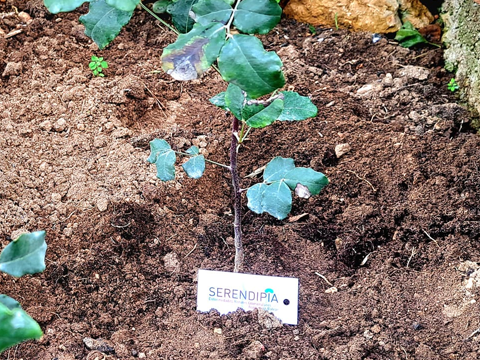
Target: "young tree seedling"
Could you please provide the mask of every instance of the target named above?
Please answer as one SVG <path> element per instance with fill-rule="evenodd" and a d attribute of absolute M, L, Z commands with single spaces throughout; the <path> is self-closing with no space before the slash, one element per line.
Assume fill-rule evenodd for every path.
<path fill-rule="evenodd" d="M 213 97 L 210 102 L 232 114 L 230 154 L 230 161 L 228 165 L 217 164 L 229 170 L 231 174 L 233 190 L 235 257 L 234 272 L 242 271 L 244 257 L 241 224 L 242 217 L 241 196 L 246 191 L 248 209 L 259 214 L 266 212 L 281 220 L 287 218 L 292 206 L 292 192 L 305 198 L 316 195 L 328 184 L 328 179 L 323 174 L 308 168 L 296 167 L 293 159 L 276 157 L 267 164 L 263 173 L 263 181 L 246 189 L 241 186 L 238 170 L 238 152 L 252 130 L 266 127 L 277 121 L 300 121 L 317 115 L 317 108 L 309 98 L 290 91 L 279 91 L 285 84 L 281 61 L 276 53 L 265 51 L 262 42 L 250 34 L 266 34 L 276 26 L 280 19 L 282 11 L 276 0 L 200 0 L 192 6 L 191 14 L 194 24 L 188 33 L 179 35 L 177 41 L 164 49 L 162 56 L 162 68 L 176 80 L 192 80 L 198 78 L 216 62 L 222 78 L 229 83 L 227 90 Z M 199 151 L 198 147 L 192 147 L 184 152 L 174 151 L 164 139 L 155 139 L 150 143 L 151 153 L 147 161 L 156 165 L 158 178 L 166 182 L 175 178 L 176 154 L 190 157 L 182 166 L 187 175 L 196 179 L 202 176 L 205 169 L 205 162 L 209 162 Z M 258 98 L 271 94 L 265 101 Z M 231 32 L 233 25 L 237 31 Z"/>
<path fill-rule="evenodd" d="M 47 245 L 45 241 L 45 231 L 38 231 L 36 232 L 23 234 L 6 246 L 0 254 L 0 271 L 15 277 L 20 277 L 27 274 L 33 274 L 45 271 L 45 262 L 44 262 Z M 25 312 L 17 301 L 6 295 L 0 294 L 0 353 L 9 348 L 21 342 L 31 339 L 39 339 L 43 334 L 39 325 Z"/>
<path fill-rule="evenodd" d="M 103 70 L 108 68 L 108 64 L 107 61 L 105 61 L 103 57 L 92 56 L 91 58 L 91 62 L 89 64 L 89 68 L 91 69 L 94 76 L 103 77 L 106 75 L 103 72 Z"/>
<path fill-rule="evenodd" d="M 459 86 L 456 81 L 455 78 L 452 78 L 448 84 L 447 83 L 447 88 L 452 92 L 454 92 L 459 89 Z"/>

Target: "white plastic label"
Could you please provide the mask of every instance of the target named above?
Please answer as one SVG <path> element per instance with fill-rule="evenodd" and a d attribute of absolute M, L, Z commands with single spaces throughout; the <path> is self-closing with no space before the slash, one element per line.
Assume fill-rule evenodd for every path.
<path fill-rule="evenodd" d="M 272 313 L 285 324 L 297 325 L 298 319 L 298 299 L 299 283 L 297 278 L 292 278 L 265 276 L 205 270 L 198 270 L 197 311 L 207 312 L 213 309 L 219 310 L 220 314 L 225 314 L 241 308 L 246 311 L 260 308 Z"/>

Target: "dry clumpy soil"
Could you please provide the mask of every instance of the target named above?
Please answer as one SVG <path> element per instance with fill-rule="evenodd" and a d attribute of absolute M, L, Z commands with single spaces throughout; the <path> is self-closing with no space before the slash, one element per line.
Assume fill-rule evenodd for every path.
<path fill-rule="evenodd" d="M 0 4 L 0 26 L 5 33 L 20 28 L 22 32 L 0 42 L 0 237 L 3 248 L 19 231 L 47 230 L 47 271 L 17 280 L 2 274 L 0 292 L 16 298 L 39 323 L 46 334 L 41 340 L 24 343 L 0 355 L 1 359 L 337 359 L 476 359 L 480 357 L 479 279 L 480 189 L 480 137 L 469 127 L 474 119 L 445 87 L 451 77 L 443 68 L 441 49 L 404 49 L 385 37 L 372 44 L 372 35 L 318 28 L 313 36 L 305 25 L 283 20 L 272 33 L 261 38 L 267 49 L 277 51 L 284 62 L 288 87 L 311 98 L 318 107 L 318 117 L 297 123 L 277 123 L 267 129 L 254 131 L 240 154 L 243 187 L 253 184 L 260 178 L 243 178 L 277 156 L 294 158 L 298 166 L 309 166 L 326 174 L 332 183 L 317 197 L 294 200 L 291 218 L 280 222 L 267 215 L 256 216 L 243 206 L 247 273 L 297 277 L 300 281 L 299 325 L 270 327 L 258 311 L 225 315 L 196 313 L 196 273 L 198 269 L 233 270 L 232 220 L 229 173 L 210 165 L 204 177 L 197 181 L 178 175 L 176 180 L 165 184 L 155 178 L 155 168 L 146 162 L 149 141 L 160 136 L 181 151 L 196 143 L 214 161 L 227 163 L 230 124 L 224 113 L 207 101 L 227 86 L 213 70 L 198 81 L 178 83 L 159 71 L 161 49 L 174 40 L 173 34 L 158 26 L 147 14 L 139 12 L 108 49 L 101 51 L 87 38 L 77 20 L 79 13 L 50 16 L 38 2 L 5 2 Z M 91 55 L 103 56 L 109 63 L 105 78 L 93 78 L 87 66 Z M 27 25 L 11 13 L 13 4 L 33 17 Z"/>

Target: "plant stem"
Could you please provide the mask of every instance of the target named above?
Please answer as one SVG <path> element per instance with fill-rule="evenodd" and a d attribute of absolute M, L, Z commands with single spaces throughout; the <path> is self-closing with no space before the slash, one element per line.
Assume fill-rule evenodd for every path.
<path fill-rule="evenodd" d="M 152 11 L 140 1 L 140 3 L 141 7 L 156 19 L 172 31 L 176 34 L 179 35 L 179 32 L 172 27 L 162 19 L 159 17 Z"/>
<path fill-rule="evenodd" d="M 238 142 L 239 120 L 233 115 L 232 128 L 232 136 L 230 152 L 230 170 L 232 178 L 232 182 L 234 195 L 234 239 L 235 249 L 234 272 L 240 272 L 243 270 L 244 254 L 242 242 L 241 221 L 241 190 L 237 164 L 237 148 Z"/>

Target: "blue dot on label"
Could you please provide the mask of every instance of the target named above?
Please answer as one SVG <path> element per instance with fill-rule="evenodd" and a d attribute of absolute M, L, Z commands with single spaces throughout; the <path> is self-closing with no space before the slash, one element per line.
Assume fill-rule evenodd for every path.
<path fill-rule="evenodd" d="M 289 305 L 290 303 L 291 302 L 287 299 L 284 299 L 283 301 L 284 305 Z"/>

